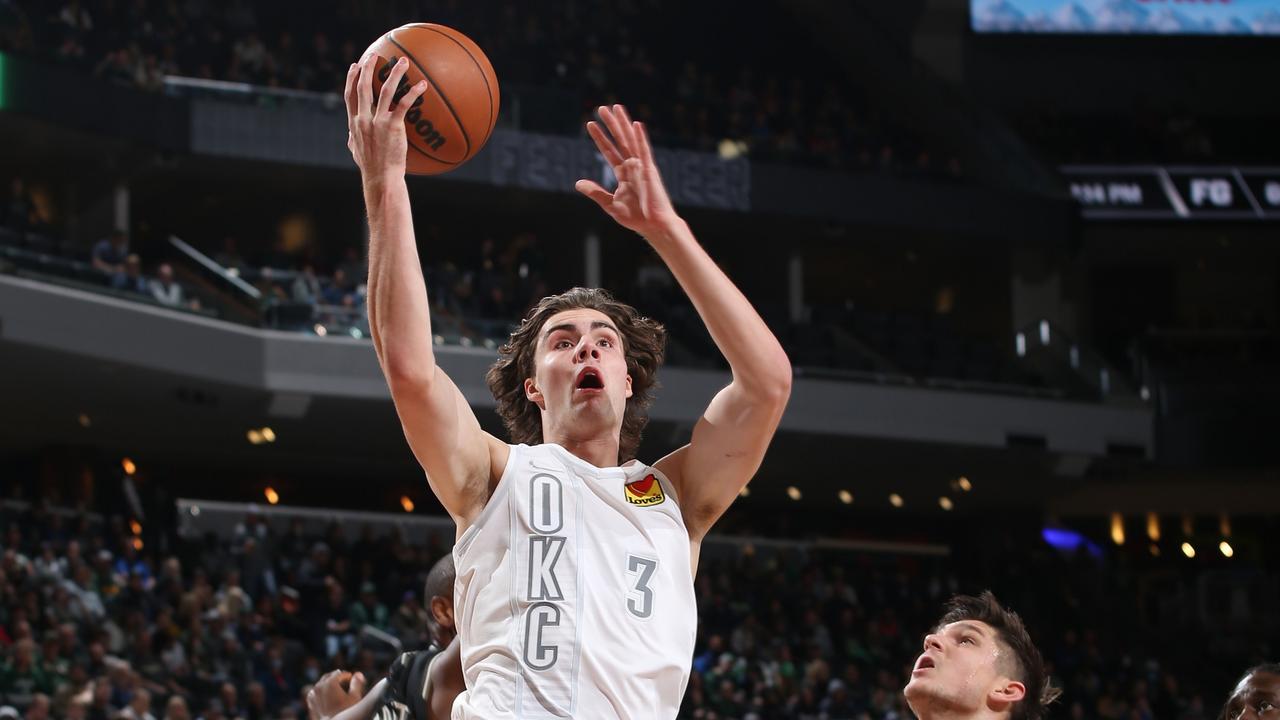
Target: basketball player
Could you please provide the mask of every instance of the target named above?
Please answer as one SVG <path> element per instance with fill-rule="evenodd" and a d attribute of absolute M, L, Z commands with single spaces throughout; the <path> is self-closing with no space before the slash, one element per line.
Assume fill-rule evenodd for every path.
<path fill-rule="evenodd" d="M 1060 694 L 1060 690 L 1050 684 L 1042 657 L 1017 614 L 1001 606 L 989 591 L 977 596 L 955 596 L 948 604 L 945 613 L 935 628 L 924 640 L 924 651 L 918 658 L 904 692 L 909 706 L 919 720 L 1006 718 L 1013 720 L 1039 720 L 1046 716 L 1047 708 Z"/>
<path fill-rule="evenodd" d="M 1280 662 L 1255 666 L 1248 670 L 1240 680 L 1221 711 L 1220 720 L 1274 720 L 1280 717 Z"/>
<path fill-rule="evenodd" d="M 465 688 L 454 624 L 453 606 L 454 566 L 452 556 L 446 554 L 433 566 L 426 581 L 424 596 L 427 600 L 428 626 L 434 644 L 427 650 L 403 653 L 392 665 L 386 678 L 382 680 L 367 694 L 363 693 L 366 680 L 362 674 L 335 670 L 323 676 L 306 698 L 312 720 L 448 720 L 454 700 Z"/>
<path fill-rule="evenodd" d="M 586 179 L 576 186 L 619 224 L 641 235 L 665 262 L 690 299 L 731 368 L 732 381 L 716 395 L 694 427 L 690 443 L 649 466 L 634 459 L 665 341 L 665 330 L 600 290 L 576 289 L 540 301 L 504 346 L 486 378 L 514 444 L 508 444 L 483 431 L 466 399 L 435 361 L 427 296 L 415 242 L 405 174 L 405 110 L 424 90 L 416 84 L 393 106 L 390 92 L 373 98 L 371 59 L 367 58 L 348 75 L 349 146 L 361 171 L 370 229 L 369 315 L 374 345 L 410 446 L 435 493 L 457 524 L 455 595 L 466 689 L 454 705 L 453 720 L 524 718 L 675 718 L 689 674 L 697 623 L 693 581 L 701 539 L 757 471 L 789 398 L 792 368 L 781 346 L 744 296 L 717 267 L 673 208 L 654 162 L 646 130 L 620 106 L 602 107 L 586 129 L 619 180 L 613 193 Z M 396 88 L 405 68 L 399 64 L 385 82 Z"/>

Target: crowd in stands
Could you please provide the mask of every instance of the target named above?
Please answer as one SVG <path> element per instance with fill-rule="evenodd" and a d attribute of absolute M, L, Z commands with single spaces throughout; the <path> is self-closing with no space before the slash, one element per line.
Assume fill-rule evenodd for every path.
<path fill-rule="evenodd" d="M 755 11 L 726 16 L 711 7 L 680 5 L 681 23 L 670 23 L 670 0 L 632 0 L 615 4 L 562 0 L 530 6 L 508 1 L 499 4 L 458 1 L 369 3 L 344 0 L 322 13 L 298 0 L 271 3 L 137 0 L 64 0 L 54 3 L 11 0 L 0 5 L 0 50 L 14 50 L 82 68 L 110 82 L 160 91 L 166 74 L 247 83 L 265 87 L 340 92 L 347 68 L 379 34 L 411 20 L 426 20 L 462 29 L 484 48 L 508 92 L 539 88 L 522 103 L 520 124 L 535 131 L 579 133 L 581 120 L 602 102 L 626 101 L 639 119 L 649 121 L 658 144 L 782 162 L 815 164 L 844 169 L 954 176 L 962 172 L 957 160 L 930 149 L 892 119 L 881 118 L 861 89 L 840 76 L 803 35 L 787 30 L 785 10 L 774 9 L 771 23 L 759 23 Z M 717 43 L 705 29 L 723 27 Z"/>
<path fill-rule="evenodd" d="M 425 647 L 428 633 L 421 595 L 427 570 L 448 547 L 410 545 L 397 536 L 335 523 L 321 536 L 307 535 L 299 522 L 273 528 L 252 514 L 223 536 L 186 537 L 153 521 L 141 533 L 121 514 L 98 520 L 37 505 L 0 507 L 0 702 L 31 718 L 114 720 L 258 720 L 306 716 L 303 695 L 322 673 L 337 666 L 379 676 L 379 659 L 358 637 L 366 624 L 398 638 L 409 648 Z M 1109 720 L 1210 720 L 1232 678 L 1271 637 L 1275 627 L 1240 627 L 1250 644 L 1229 655 L 1216 654 L 1228 635 L 1216 630 L 1215 643 L 1196 613 L 1196 588 L 1211 587 L 1202 575 L 1176 569 L 1177 560 L 1151 559 L 1145 569 L 1114 559 L 1056 552 L 1038 543 L 1005 540 L 988 565 L 973 560 L 758 548 L 747 542 L 707 546 L 696 582 L 700 631 L 681 717 L 701 719 L 899 720 L 910 717 L 900 691 L 945 598 L 994 583 L 1006 602 L 1022 613 L 1066 695 L 1052 717 Z"/>

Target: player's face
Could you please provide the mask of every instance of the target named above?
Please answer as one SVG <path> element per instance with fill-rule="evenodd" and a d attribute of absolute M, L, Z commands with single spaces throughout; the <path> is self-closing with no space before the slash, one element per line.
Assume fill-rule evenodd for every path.
<path fill-rule="evenodd" d="M 559 422 L 566 422 L 584 432 L 595 432 L 605 425 L 620 428 L 626 401 L 632 394 L 621 337 L 613 321 L 601 311 L 586 309 L 570 309 L 551 316 L 540 330 L 535 358 L 535 377 L 526 382 L 526 392 L 532 400 Z"/>
<path fill-rule="evenodd" d="M 1280 717 L 1280 675 L 1261 672 L 1255 672 L 1245 677 L 1234 690 L 1224 710 L 1224 720 L 1274 720 Z"/>
<path fill-rule="evenodd" d="M 943 712 L 958 714 L 980 711 L 993 700 L 1015 701 L 1022 697 L 1011 698 L 1001 694 L 1009 691 L 1012 684 L 1016 695 L 1021 686 L 1001 674 L 1003 654 L 1009 652 L 998 640 L 995 630 L 985 623 L 977 621 L 962 621 L 946 625 L 925 638 L 924 651 L 918 658 L 903 693 L 916 716 L 925 717 Z"/>

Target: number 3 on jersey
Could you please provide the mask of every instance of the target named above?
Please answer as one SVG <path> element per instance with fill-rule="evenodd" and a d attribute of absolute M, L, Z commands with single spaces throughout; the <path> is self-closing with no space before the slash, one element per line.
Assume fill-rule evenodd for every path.
<path fill-rule="evenodd" d="M 654 593 L 649 584 L 657 568 L 658 560 L 627 554 L 627 574 L 633 578 L 627 596 L 627 608 L 636 618 L 645 619 L 651 617 L 653 611 Z"/>

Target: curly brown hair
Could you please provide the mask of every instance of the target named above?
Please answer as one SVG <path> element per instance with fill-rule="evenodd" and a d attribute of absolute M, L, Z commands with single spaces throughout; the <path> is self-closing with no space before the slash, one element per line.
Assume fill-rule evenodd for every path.
<path fill-rule="evenodd" d="M 534 305 L 509 338 L 498 350 L 498 358 L 486 373 L 486 381 L 497 403 L 497 411 L 514 443 L 535 444 L 543 442 L 541 411 L 525 394 L 524 381 L 534 375 L 535 350 L 539 333 L 548 319 L 558 313 L 573 309 L 597 310 L 612 319 L 620 334 L 628 372 L 632 380 L 632 396 L 627 400 L 620 434 L 619 463 L 633 459 L 648 420 L 647 411 L 652 402 L 657 383 L 656 374 L 663 361 L 668 334 L 661 323 L 641 315 L 634 307 L 616 300 L 604 289 L 575 287 L 561 294 L 545 297 Z"/>

